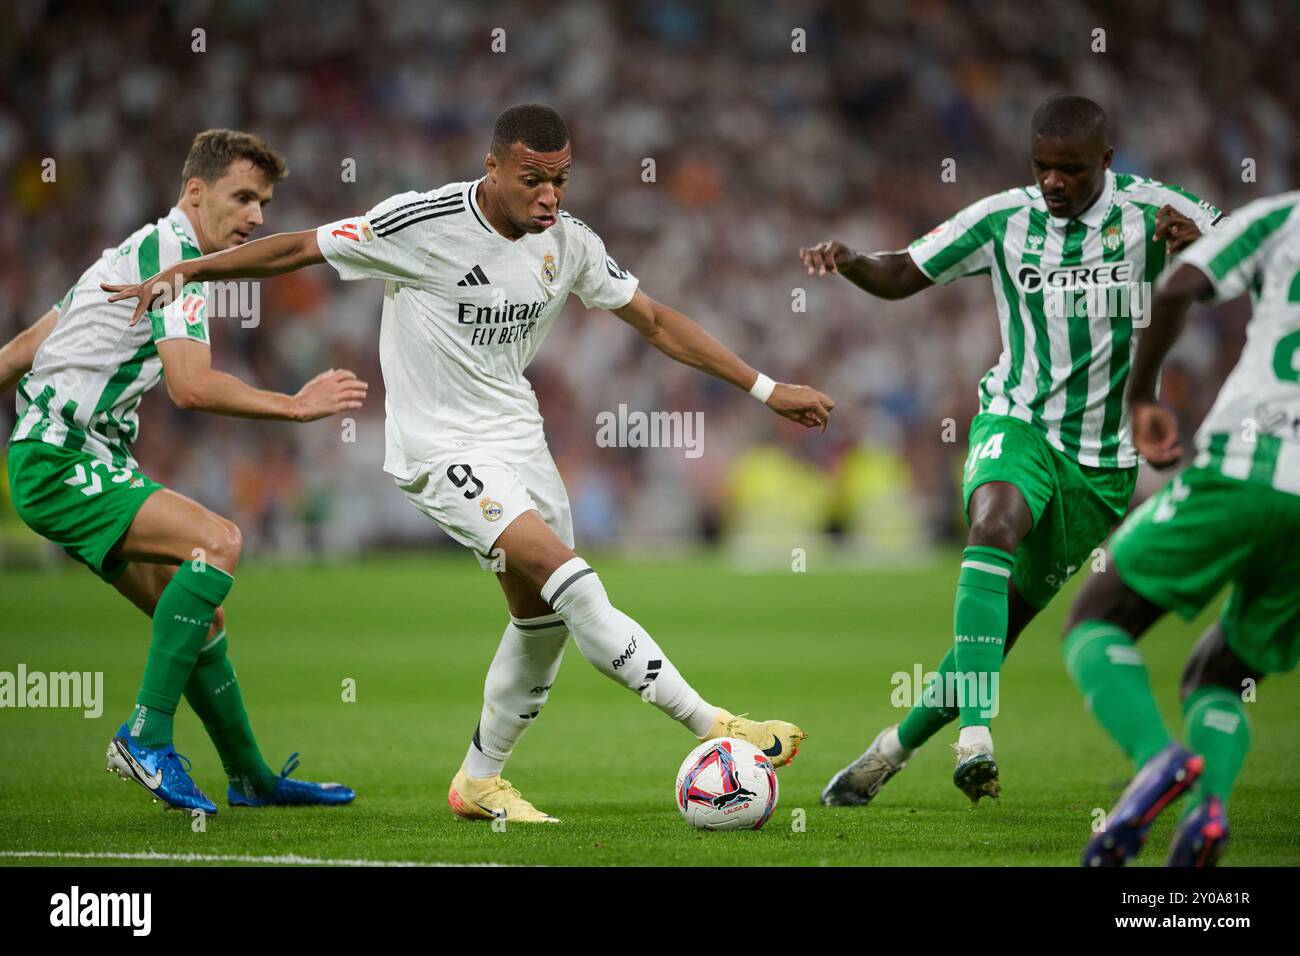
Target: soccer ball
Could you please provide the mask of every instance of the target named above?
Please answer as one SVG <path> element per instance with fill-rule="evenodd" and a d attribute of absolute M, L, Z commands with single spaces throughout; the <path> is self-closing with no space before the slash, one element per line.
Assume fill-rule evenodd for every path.
<path fill-rule="evenodd" d="M 682 764 L 676 779 L 676 797 L 678 808 L 688 823 L 700 830 L 760 829 L 772 815 L 778 799 L 777 778 L 770 759 L 753 744 L 734 738 L 721 738 L 704 742 L 689 753 Z"/>

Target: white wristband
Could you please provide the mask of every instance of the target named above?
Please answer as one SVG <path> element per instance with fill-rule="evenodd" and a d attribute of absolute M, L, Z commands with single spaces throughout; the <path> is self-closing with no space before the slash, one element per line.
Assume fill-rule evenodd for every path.
<path fill-rule="evenodd" d="M 774 391 L 776 384 L 774 380 L 764 374 L 759 373 L 756 381 L 749 391 L 749 394 L 757 399 L 761 402 L 766 403 L 768 399 Z"/>

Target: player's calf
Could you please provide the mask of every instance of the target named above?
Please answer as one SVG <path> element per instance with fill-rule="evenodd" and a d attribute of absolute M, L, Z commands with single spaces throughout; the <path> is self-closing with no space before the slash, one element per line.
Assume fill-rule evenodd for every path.
<path fill-rule="evenodd" d="M 654 639 L 634 620 L 613 606 L 598 575 L 582 558 L 574 557 L 555 570 L 541 588 L 541 595 L 563 619 L 584 657 L 602 673 L 638 694 L 645 700 L 687 727 L 698 737 L 703 738 L 713 727 L 718 708 L 706 703 L 686 681 Z"/>

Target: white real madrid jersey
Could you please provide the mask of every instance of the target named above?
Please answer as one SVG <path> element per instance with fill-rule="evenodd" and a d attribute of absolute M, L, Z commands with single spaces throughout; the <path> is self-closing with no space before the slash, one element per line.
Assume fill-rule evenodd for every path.
<path fill-rule="evenodd" d="M 459 447 L 483 447 L 507 462 L 527 460 L 544 448 L 543 423 L 532 388 L 523 374 L 569 295 L 575 292 L 588 308 L 618 309 L 631 301 L 638 281 L 606 254 L 603 241 L 589 227 L 562 211 L 550 229 L 512 241 L 492 229 L 475 198 L 478 181 L 453 183 L 424 193 L 408 192 L 386 199 L 364 215 L 321 226 L 316 235 L 323 255 L 345 280 L 373 278 L 385 279 L 379 354 L 386 390 L 386 471 L 399 479 L 412 479 L 421 465 Z"/>

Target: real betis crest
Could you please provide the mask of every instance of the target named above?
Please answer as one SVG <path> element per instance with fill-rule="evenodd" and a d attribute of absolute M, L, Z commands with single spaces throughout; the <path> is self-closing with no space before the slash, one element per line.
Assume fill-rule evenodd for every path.
<path fill-rule="evenodd" d="M 1116 251 L 1120 246 L 1122 241 L 1121 230 L 1119 226 L 1110 226 L 1103 232 L 1102 241 L 1103 247 L 1109 251 Z"/>
<path fill-rule="evenodd" d="M 558 275 L 558 269 L 554 255 L 548 252 L 544 257 L 542 267 L 542 275 L 544 282 L 548 285 L 554 284 Z"/>

